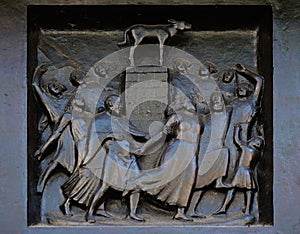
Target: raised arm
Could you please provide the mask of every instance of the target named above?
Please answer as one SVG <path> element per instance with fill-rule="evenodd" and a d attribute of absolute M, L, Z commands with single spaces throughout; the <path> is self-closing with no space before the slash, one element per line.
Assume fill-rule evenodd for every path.
<path fill-rule="evenodd" d="M 261 96 L 264 79 L 263 77 L 258 74 L 254 72 L 249 70 L 242 65 L 238 63 L 237 65 L 236 63 L 236 71 L 247 79 L 249 77 L 252 81 L 250 80 L 251 83 L 253 83 L 253 80 L 256 82 L 254 91 L 253 96 L 256 103 L 258 103 Z"/>
<path fill-rule="evenodd" d="M 36 93 L 34 93 L 38 96 L 35 98 L 40 99 L 40 101 L 45 105 L 46 105 L 48 100 L 44 100 L 47 99 L 47 98 L 44 93 L 40 87 L 40 84 L 41 78 L 45 72 L 47 72 L 48 69 L 46 65 L 42 64 L 43 65 L 38 66 L 35 71 L 33 76 L 33 80 L 32 85 Z"/>
<path fill-rule="evenodd" d="M 45 72 L 47 72 L 48 69 L 46 65 L 45 64 L 41 64 L 43 65 L 38 66 L 35 70 L 33 77 L 32 85 L 33 85 L 35 89 L 40 90 L 40 82 L 41 78 Z"/>

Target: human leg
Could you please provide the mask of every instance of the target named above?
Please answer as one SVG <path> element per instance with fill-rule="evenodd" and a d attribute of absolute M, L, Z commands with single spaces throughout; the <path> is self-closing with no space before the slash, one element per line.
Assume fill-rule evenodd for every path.
<path fill-rule="evenodd" d="M 245 212 L 243 212 L 247 215 L 251 214 L 250 213 L 252 200 L 253 195 L 253 191 L 249 190 L 245 192 L 246 194 L 246 201 Z"/>
<path fill-rule="evenodd" d="M 112 218 L 112 216 L 108 213 L 107 212 L 105 208 L 105 202 L 101 203 L 101 204 L 97 210 L 96 213 L 97 216 L 100 216 L 108 218 Z"/>
<path fill-rule="evenodd" d="M 95 194 L 90 204 L 87 212 L 85 217 L 87 222 L 92 223 L 96 222 L 94 215 L 94 212 L 97 207 L 98 203 L 104 195 L 107 190 L 108 190 L 109 186 L 107 184 L 103 183 L 102 185 Z"/>
<path fill-rule="evenodd" d="M 175 214 L 174 219 L 186 221 L 193 221 L 193 219 L 186 215 L 185 212 L 185 207 L 178 207 L 177 209 L 177 213 Z"/>
<path fill-rule="evenodd" d="M 73 215 L 71 211 L 71 198 L 67 198 L 63 204 L 59 206 L 60 209 L 64 215 L 71 216 Z"/>
<path fill-rule="evenodd" d="M 137 216 L 136 212 L 138 204 L 140 197 L 140 192 L 132 192 L 130 195 L 130 212 L 129 216 L 130 218 L 135 220 L 138 221 L 144 221 L 146 220 L 142 218 L 138 216 Z"/>
<path fill-rule="evenodd" d="M 221 208 L 220 208 L 216 211 L 213 213 L 213 215 L 226 214 L 228 207 L 228 206 L 232 200 L 235 192 L 235 191 L 234 187 L 233 189 L 228 190 L 226 197 Z"/>
<path fill-rule="evenodd" d="M 197 212 L 197 208 L 201 200 L 203 193 L 204 193 L 203 190 L 197 190 L 199 191 L 194 191 L 192 197 L 190 204 L 189 210 L 191 211 L 189 213 L 191 217 L 198 218 L 206 218 L 206 216 L 202 214 Z"/>

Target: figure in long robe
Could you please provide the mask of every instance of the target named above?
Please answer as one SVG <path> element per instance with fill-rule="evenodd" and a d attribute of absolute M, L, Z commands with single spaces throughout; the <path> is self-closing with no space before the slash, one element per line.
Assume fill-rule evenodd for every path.
<path fill-rule="evenodd" d="M 264 78 L 261 76 L 249 70 L 242 65 L 241 64 L 237 64 L 235 69 L 237 73 L 245 77 L 249 82 L 243 82 L 239 84 L 236 91 L 238 96 L 230 103 L 232 107 L 232 112 L 231 121 L 229 125 L 228 132 L 225 141 L 225 145 L 229 148 L 230 152 L 230 158 L 228 178 L 225 180 L 230 183 L 236 166 L 238 156 L 238 152 L 236 147 L 234 143 L 234 126 L 238 123 L 243 125 L 241 136 L 244 141 L 248 140 L 255 135 L 254 129 L 256 128 L 258 114 L 260 113 L 260 103 L 262 95 L 263 84 Z"/>
<path fill-rule="evenodd" d="M 87 138 L 89 141 L 85 143 L 88 150 L 86 155 L 79 166 L 65 183 L 61 187 L 67 198 L 63 206 L 64 210 L 68 212 L 71 201 L 87 206 L 88 210 L 86 216 L 86 220 L 91 223 L 95 222 L 94 213 L 98 205 L 98 203 L 109 188 L 121 191 L 126 190 L 126 184 L 129 179 L 139 173 L 139 168 L 134 155 L 131 152 L 130 147 L 139 144 L 134 140 L 133 136 L 141 139 L 145 138 L 145 134 L 139 131 L 128 121 L 120 114 L 119 105 L 119 97 L 115 95 L 111 95 L 105 100 L 106 111 L 96 115 L 93 124 L 89 129 Z M 138 221 L 145 220 L 137 216 L 136 211 L 140 195 L 138 190 L 134 191 L 130 190 L 124 194 L 130 193 L 130 212 L 129 217 Z M 107 217 L 111 217 L 106 211 L 101 209 L 97 214 Z"/>
<path fill-rule="evenodd" d="M 210 99 L 211 108 L 211 113 L 203 119 L 207 119 L 207 121 L 203 121 L 204 127 L 204 131 L 202 136 L 200 145 L 201 149 L 199 152 L 198 161 L 198 167 L 195 185 L 193 191 L 193 195 L 190 204 L 189 210 L 192 217 L 200 218 L 204 218 L 206 216 L 196 211 L 206 187 L 214 183 L 216 187 L 223 187 L 222 177 L 226 176 L 227 172 L 229 157 L 229 151 L 224 143 L 230 120 L 231 112 L 232 111 L 230 106 L 225 106 L 223 96 L 221 92 L 213 92 Z"/>
<path fill-rule="evenodd" d="M 35 71 L 32 84 L 35 92 L 36 97 L 41 104 L 45 112 L 42 116 L 39 122 L 39 132 L 42 132 L 51 125 L 58 125 L 61 118 L 64 115 L 65 109 L 70 103 L 73 97 L 77 87 L 82 81 L 84 75 L 82 71 L 74 70 L 70 75 L 70 81 L 74 86 L 73 90 L 67 92 L 67 88 L 62 84 L 55 80 L 49 82 L 46 89 L 42 87 L 41 80 L 42 76 L 48 71 L 48 67 L 44 64 L 41 64 Z M 61 134 L 56 143 L 55 149 L 51 159 L 45 168 L 43 168 L 38 182 L 37 189 L 38 192 L 43 192 L 45 185 L 52 171 L 59 165 L 66 169 L 70 174 L 74 171 L 76 162 L 75 151 L 75 146 L 70 129 L 66 128 Z"/>
<path fill-rule="evenodd" d="M 167 142 L 166 150 L 162 153 L 159 165 L 154 170 L 142 172 L 140 176 L 134 180 L 131 181 L 130 185 L 135 186 L 151 195 L 155 198 L 169 205 L 176 206 L 177 208 L 177 212 L 174 217 L 175 219 L 187 221 L 192 221 L 192 219 L 185 214 L 195 180 L 196 172 L 196 163 L 199 145 L 201 127 L 199 123 L 195 108 L 189 98 L 179 98 L 175 100 L 173 107 L 174 112 L 169 114 L 163 131 L 152 137 L 141 149 L 136 152 L 139 154 L 146 154 L 146 152 L 157 144 L 157 142 L 166 136 L 171 138 L 171 140 Z"/>

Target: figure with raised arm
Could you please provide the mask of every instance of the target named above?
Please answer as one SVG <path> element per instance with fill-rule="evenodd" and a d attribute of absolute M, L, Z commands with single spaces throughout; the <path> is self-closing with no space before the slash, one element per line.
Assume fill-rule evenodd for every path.
<path fill-rule="evenodd" d="M 54 129 L 58 127 L 66 110 L 70 104 L 77 87 L 83 82 L 84 72 L 80 70 L 74 70 L 70 75 L 69 80 L 74 86 L 73 90 L 67 90 L 66 86 L 53 79 L 49 81 L 46 87 L 42 87 L 41 80 L 42 76 L 48 71 L 48 66 L 44 64 L 37 67 L 36 71 L 35 71 L 32 84 L 35 92 L 36 97 L 42 105 L 45 112 L 42 116 L 39 123 L 39 132 L 42 133 L 45 129 L 51 125 L 54 125 Z M 44 189 L 47 181 L 51 173 L 60 165 L 70 173 L 72 173 L 75 167 L 76 158 L 74 149 L 75 145 L 70 128 L 64 128 L 57 138 L 56 145 L 53 155 L 51 155 L 51 159 L 42 170 L 37 187 L 37 191 L 41 193 Z M 36 154 L 36 155 L 40 154 L 39 149 Z M 48 146 L 48 142 L 45 147 L 46 149 Z M 58 102 L 60 106 L 58 109 Z M 56 132 L 56 136 L 58 136 Z"/>
<path fill-rule="evenodd" d="M 261 107 L 261 101 L 263 88 L 263 84 L 264 78 L 256 73 L 249 70 L 240 64 L 236 64 L 235 71 L 239 74 L 245 77 L 247 81 L 239 83 L 236 90 L 236 97 L 230 104 L 232 107 L 232 113 L 227 135 L 225 141 L 225 145 L 229 148 L 230 152 L 230 159 L 228 171 L 228 177 L 226 178 L 226 182 L 230 183 L 234 174 L 235 169 L 237 164 L 238 152 L 235 144 L 234 143 L 234 126 L 239 123 L 243 126 L 242 128 L 241 137 L 245 142 L 255 135 L 254 129 L 256 129 L 258 119 L 258 115 L 260 111 Z"/>

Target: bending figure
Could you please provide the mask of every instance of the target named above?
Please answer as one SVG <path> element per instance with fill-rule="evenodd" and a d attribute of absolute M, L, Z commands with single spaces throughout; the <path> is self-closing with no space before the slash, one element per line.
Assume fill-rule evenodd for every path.
<path fill-rule="evenodd" d="M 140 196 L 140 190 L 136 189 L 127 189 L 127 184 L 129 179 L 136 176 L 139 172 L 139 167 L 133 154 L 131 148 L 138 143 L 129 136 L 130 134 L 135 136 L 144 138 L 146 136 L 141 132 L 140 132 L 132 125 L 126 130 L 125 126 L 119 125 L 125 117 L 121 115 L 120 106 L 120 97 L 115 95 L 110 95 L 105 102 L 107 112 L 100 114 L 99 118 L 96 115 L 96 120 L 101 124 L 100 129 L 97 129 L 100 137 L 103 133 L 99 130 L 104 129 L 111 129 L 111 131 L 108 135 L 104 137 L 103 143 L 106 150 L 106 154 L 102 165 L 99 165 L 102 169 L 101 179 L 102 183 L 98 186 L 89 202 L 85 220 L 91 223 L 96 222 L 94 215 L 95 210 L 101 201 L 107 190 L 111 188 L 123 192 L 123 196 L 129 194 L 130 200 L 130 210 L 129 217 L 134 220 L 139 221 L 145 221 L 144 219 L 138 216 L 136 212 Z M 71 194 L 67 186 L 62 186 L 65 187 L 65 192 Z M 84 166 L 89 169 L 90 164 L 88 161 Z M 89 181 L 84 184 L 90 185 Z M 115 124 L 113 129 L 111 124 Z M 109 119 L 111 121 L 104 121 Z M 67 181 L 66 185 L 68 185 Z"/>

